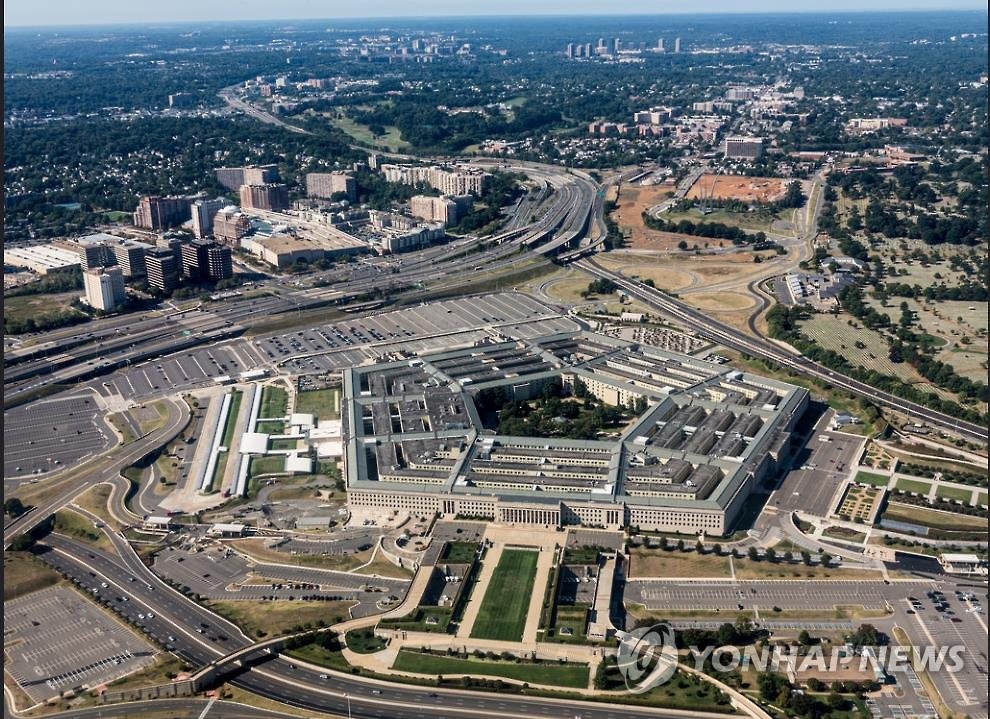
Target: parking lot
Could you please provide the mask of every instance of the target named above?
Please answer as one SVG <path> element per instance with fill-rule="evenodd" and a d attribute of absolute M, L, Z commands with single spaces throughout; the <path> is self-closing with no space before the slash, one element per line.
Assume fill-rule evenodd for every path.
<path fill-rule="evenodd" d="M 866 700 L 867 707 L 873 719 L 912 719 L 916 717 L 929 717 L 933 719 L 937 718 L 937 712 L 922 683 L 913 669 L 907 668 L 906 670 L 889 673 L 891 684 L 886 685 L 880 693 L 869 696 Z"/>
<path fill-rule="evenodd" d="M 155 648 L 97 606 L 86 600 L 71 588 L 57 585 L 5 603 L 4 608 L 4 631 L 5 653 L 9 659 L 6 667 L 23 690 L 35 701 L 40 702 L 59 695 L 63 691 L 83 686 L 95 686 L 132 672 L 154 661 Z"/>
<path fill-rule="evenodd" d="M 836 606 L 862 606 L 868 609 L 882 609 L 892 602 L 917 592 L 924 594 L 932 585 L 929 581 L 901 582 L 886 585 L 878 581 L 825 580 L 713 581 L 702 580 L 694 582 L 655 580 L 629 580 L 626 585 L 624 600 L 643 604 L 652 610 L 667 609 L 709 611 L 722 610 L 756 609 L 771 619 L 774 606 L 786 610 L 813 609 L 827 611 Z"/>
<path fill-rule="evenodd" d="M 864 437 L 827 430 L 831 411 L 823 415 L 804 448 L 799 451 L 791 470 L 783 478 L 781 484 L 768 500 L 768 505 L 784 511 L 799 510 L 812 515 L 824 517 L 829 515 L 833 508 L 833 500 L 840 486 L 849 476 L 858 459 Z"/>
<path fill-rule="evenodd" d="M 988 714 L 987 693 L 987 647 L 988 639 L 985 609 L 983 605 L 986 600 L 986 587 L 962 590 L 963 596 L 955 595 L 951 582 L 942 589 L 943 595 L 930 596 L 926 590 L 912 595 L 917 601 L 912 604 L 907 598 L 895 604 L 896 622 L 907 634 L 914 645 L 924 647 L 963 647 L 963 665 L 959 672 L 929 672 L 940 694 L 954 709 L 975 719 L 986 719 Z M 963 597 L 974 591 L 976 595 L 972 601 Z M 940 612 L 936 606 L 944 607 Z"/>
<path fill-rule="evenodd" d="M 112 432 L 104 422 L 102 410 L 94 397 L 88 394 L 75 394 L 70 396 L 39 401 L 12 409 L 4 413 L 4 477 L 8 478 L 42 474 L 72 466 L 89 456 L 101 452 L 111 444 Z"/>
<path fill-rule="evenodd" d="M 158 554 L 152 568 L 156 574 L 205 598 L 213 600 L 328 599 L 355 601 L 361 603 L 351 611 L 353 617 L 375 612 L 375 603 L 386 595 L 403 598 L 409 586 L 409 580 L 381 578 L 344 572 L 286 565 L 251 562 L 240 555 L 221 546 L 208 548 L 198 552 L 169 547 Z"/>
<path fill-rule="evenodd" d="M 275 335 L 254 340 L 260 355 L 271 362 L 281 362 L 292 371 L 301 372 L 327 371 L 357 364 L 384 351 L 404 350 L 417 352 L 471 342 L 487 335 L 483 327 L 499 327 L 511 335 L 527 336 L 574 329 L 574 323 L 568 319 L 556 317 L 553 310 L 524 295 L 513 293 L 503 293 L 427 304 Z"/>
<path fill-rule="evenodd" d="M 255 369 L 259 366 L 253 359 L 249 359 L 241 349 L 233 344 L 223 344 L 198 349 L 143 363 L 91 382 L 91 386 L 105 396 L 118 395 L 131 400 L 139 400 L 169 394 L 175 391 L 213 384 L 215 378 L 228 375 L 236 378 L 243 371 Z"/>

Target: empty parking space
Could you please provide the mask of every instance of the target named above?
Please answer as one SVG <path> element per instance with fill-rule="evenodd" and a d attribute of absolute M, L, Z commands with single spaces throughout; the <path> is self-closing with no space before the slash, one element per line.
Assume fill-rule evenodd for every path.
<path fill-rule="evenodd" d="M 4 607 L 5 652 L 9 659 L 7 667 L 21 688 L 36 701 L 44 701 L 68 689 L 101 684 L 134 671 L 154 661 L 154 648 L 104 611 L 86 600 L 75 591 L 66 587 L 51 587 L 6 603 Z"/>

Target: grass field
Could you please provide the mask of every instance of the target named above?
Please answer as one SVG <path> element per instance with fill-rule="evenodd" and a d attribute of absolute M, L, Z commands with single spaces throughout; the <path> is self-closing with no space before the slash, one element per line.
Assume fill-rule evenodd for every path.
<path fill-rule="evenodd" d="M 770 232 L 777 217 L 772 214 L 754 212 L 750 213 L 731 212 L 723 210 L 717 210 L 706 215 L 701 215 L 700 211 L 692 211 L 679 213 L 673 212 L 664 213 L 660 216 L 663 220 L 676 223 L 686 219 L 696 224 L 700 222 L 709 223 L 719 223 L 755 232 L 757 231 Z"/>
<path fill-rule="evenodd" d="M 81 290 L 63 293 L 4 297 L 3 308 L 4 317 L 13 320 L 23 320 L 70 311 L 80 315 L 83 315 L 69 306 L 76 299 L 82 294 Z"/>
<path fill-rule="evenodd" d="M 61 579 L 59 575 L 28 553 L 18 552 L 4 552 L 3 561 L 3 597 L 5 601 L 57 584 Z"/>
<path fill-rule="evenodd" d="M 954 487 L 939 486 L 936 491 L 936 496 L 953 500 L 961 501 L 967 504 L 971 502 L 973 491 Z"/>
<path fill-rule="evenodd" d="M 521 640 L 526 621 L 526 617 L 533 591 L 538 555 L 536 551 L 505 549 L 493 574 L 471 633 L 471 638 L 517 641 Z"/>
<path fill-rule="evenodd" d="M 349 601 L 329 602 L 316 602 L 296 600 L 264 601 L 242 600 L 244 601 L 214 601 L 206 603 L 208 607 L 238 626 L 248 635 L 260 638 L 301 630 L 308 624 L 315 627 L 321 621 L 328 625 L 336 623 L 348 618 L 348 608 L 354 603 Z"/>
<path fill-rule="evenodd" d="M 112 554 L 116 554 L 116 550 L 107 538 L 100 530 L 95 528 L 93 522 L 77 512 L 65 508 L 55 513 L 55 520 L 54 531 L 87 543 Z"/>
<path fill-rule="evenodd" d="M 280 455 L 270 455 L 272 456 L 252 457 L 249 462 L 248 475 L 251 478 L 267 474 L 284 472 L 285 464 L 285 457 Z"/>
<path fill-rule="evenodd" d="M 470 659 L 426 654 L 402 649 L 398 654 L 392 668 L 396 670 L 415 673 L 439 675 L 466 674 L 483 677 L 490 676 L 507 678 L 530 683 L 561 687 L 583 688 L 588 685 L 589 667 L 583 664 L 544 662 L 539 663 Z"/>
<path fill-rule="evenodd" d="M 280 418 L 286 416 L 288 399 L 287 391 L 283 388 L 275 385 L 265 385 L 262 390 L 261 406 L 259 412 L 259 416 L 263 418 Z"/>
<path fill-rule="evenodd" d="M 904 491 L 927 495 L 931 489 L 931 484 L 927 482 L 912 480 L 901 477 L 897 478 L 895 488 Z"/>
<path fill-rule="evenodd" d="M 295 412 L 313 414 L 318 420 L 329 419 L 340 419 L 340 390 L 335 388 L 327 388 L 318 390 L 303 391 L 298 393 L 296 399 Z"/>
<path fill-rule="evenodd" d="M 872 486 L 881 487 L 886 487 L 890 478 L 886 476 L 862 471 L 858 471 L 856 475 L 854 481 L 860 484 L 867 484 Z"/>
<path fill-rule="evenodd" d="M 329 118 L 332 124 L 359 142 L 365 143 L 372 146 L 394 152 L 409 147 L 409 143 L 402 139 L 400 131 L 395 126 L 385 126 L 386 134 L 377 138 L 367 126 L 360 124 L 346 116 L 342 118 Z"/>

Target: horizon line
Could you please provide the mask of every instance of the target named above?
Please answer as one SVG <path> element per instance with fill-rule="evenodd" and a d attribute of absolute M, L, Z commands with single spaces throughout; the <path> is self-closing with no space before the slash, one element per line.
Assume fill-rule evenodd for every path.
<path fill-rule="evenodd" d="M 834 16 L 874 14 L 977 13 L 982 13 L 982 7 L 972 5 L 956 5 L 952 7 L 914 7 L 897 10 L 877 8 L 827 10 L 823 9 L 801 9 L 753 11 L 728 9 L 710 12 L 694 10 L 653 13 L 635 12 L 625 12 L 533 13 L 478 13 L 451 15 L 382 15 L 279 18 L 207 19 L 183 19 L 108 21 L 61 24 L 4 24 L 4 29 L 41 30 L 112 27 L 193 25 L 267 23 L 277 24 L 346 21 L 381 21 L 487 19 L 516 19 L 601 18 L 614 17 L 629 18 L 713 16 L 725 15 L 749 16 L 828 15 Z"/>

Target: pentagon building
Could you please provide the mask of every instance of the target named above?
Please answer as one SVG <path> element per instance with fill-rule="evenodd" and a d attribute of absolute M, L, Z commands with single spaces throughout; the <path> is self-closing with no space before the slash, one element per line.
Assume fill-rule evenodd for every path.
<path fill-rule="evenodd" d="M 791 450 L 791 432 L 809 403 L 806 389 L 692 358 L 591 333 L 575 332 L 518 341 L 503 341 L 345 370 L 343 377 L 344 466 L 351 508 L 374 508 L 548 526 L 624 527 L 716 535 L 729 534 L 747 498 L 764 478 L 776 472 Z M 523 402 L 539 398 L 545 385 L 560 382 L 564 394 L 593 395 L 606 405 L 628 407 L 632 419 L 614 431 L 589 440 L 499 435 L 492 427 L 491 396 Z"/>

